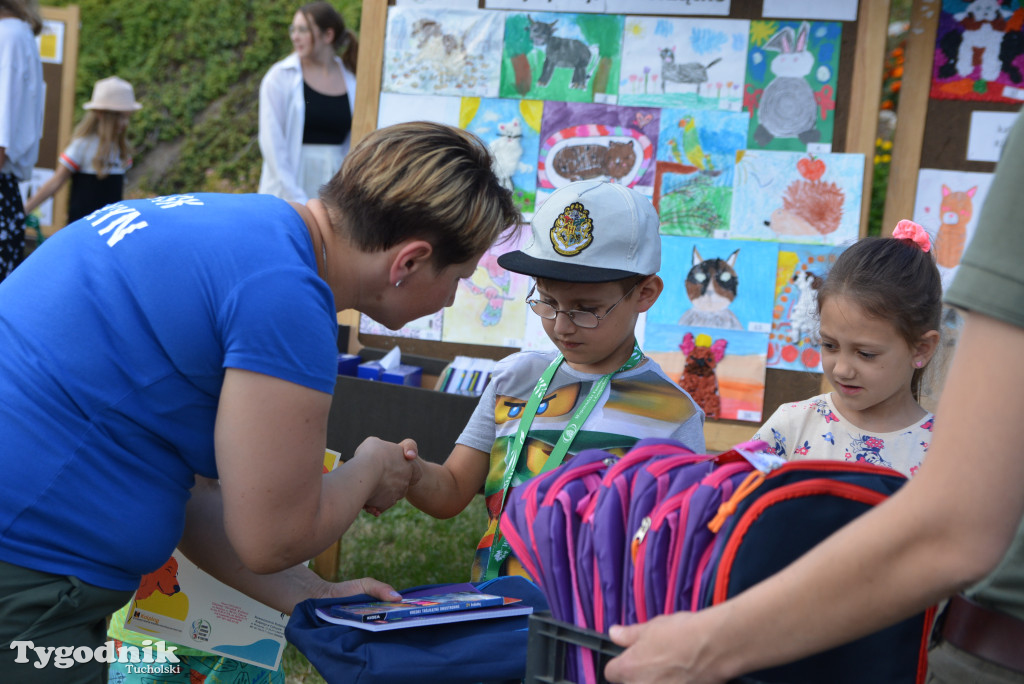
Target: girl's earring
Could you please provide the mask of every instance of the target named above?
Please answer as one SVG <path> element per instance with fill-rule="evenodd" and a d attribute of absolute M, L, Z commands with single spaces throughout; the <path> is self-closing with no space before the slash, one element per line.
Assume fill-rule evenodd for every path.
<path fill-rule="evenodd" d="M 395 286 L 396 288 L 401 287 L 403 281 L 399 280 L 395 283 Z"/>
<path fill-rule="evenodd" d="M 923 367 L 923 362 L 919 360 L 915 362 L 915 367 L 919 369 Z"/>

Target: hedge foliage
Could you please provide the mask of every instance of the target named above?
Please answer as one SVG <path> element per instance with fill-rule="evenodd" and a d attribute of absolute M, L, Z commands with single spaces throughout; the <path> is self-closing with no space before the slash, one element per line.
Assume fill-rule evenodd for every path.
<path fill-rule="evenodd" d="M 128 133 L 135 152 L 135 167 L 127 176 L 126 196 L 142 196 L 204 190 L 253 192 L 258 182 L 261 158 L 256 142 L 259 82 L 269 66 L 292 51 L 287 30 L 296 9 L 303 3 L 276 0 L 44 0 L 47 6 L 79 5 L 81 21 L 76 89 L 76 123 L 82 114 L 81 105 L 89 99 L 95 80 L 116 74 L 132 83 L 143 108 L 133 116 Z M 358 32 L 361 7 L 360 0 L 332 0 L 351 28 Z"/>

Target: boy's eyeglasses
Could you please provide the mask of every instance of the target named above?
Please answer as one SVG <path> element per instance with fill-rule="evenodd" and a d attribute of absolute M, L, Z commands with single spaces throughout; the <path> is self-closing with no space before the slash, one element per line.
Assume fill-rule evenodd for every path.
<path fill-rule="evenodd" d="M 628 297 L 641 281 L 637 281 L 631 288 L 602 315 L 598 315 L 592 312 L 579 310 L 560 310 L 545 302 L 531 297 L 536 289 L 536 285 L 533 286 L 527 296 L 526 301 L 536 315 L 548 320 L 556 319 L 558 313 L 565 314 L 577 327 L 591 329 L 598 327 L 600 321 L 607 317 L 621 301 Z"/>

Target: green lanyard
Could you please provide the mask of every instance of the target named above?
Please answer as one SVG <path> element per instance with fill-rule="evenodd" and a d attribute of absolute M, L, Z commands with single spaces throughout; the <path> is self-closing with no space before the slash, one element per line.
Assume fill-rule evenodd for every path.
<path fill-rule="evenodd" d="M 527 436 L 540 403 L 546 395 L 548 387 L 564 358 L 562 354 L 558 354 L 541 376 L 527 402 L 514 439 L 509 445 L 506 459 L 507 463 L 502 484 L 502 497 L 486 570 L 482 580 L 488 580 L 497 577 L 502 563 L 512 550 L 499 529 L 500 520 L 519 458 L 525 446 Z M 619 369 L 596 380 L 587 396 L 573 414 L 540 472 L 544 473 L 560 465 L 571 444 L 609 384 L 613 375 L 632 369 L 642 361 L 644 356 L 635 340 L 634 347 L 628 360 Z"/>

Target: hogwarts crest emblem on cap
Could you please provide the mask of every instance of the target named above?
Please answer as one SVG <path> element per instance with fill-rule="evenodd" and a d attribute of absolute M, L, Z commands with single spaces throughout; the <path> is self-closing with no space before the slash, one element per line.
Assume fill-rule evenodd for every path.
<path fill-rule="evenodd" d="M 556 252 L 565 256 L 574 256 L 579 254 L 593 242 L 593 224 L 588 212 L 580 202 L 573 202 L 564 209 L 556 218 L 549 233 L 552 245 Z"/>

